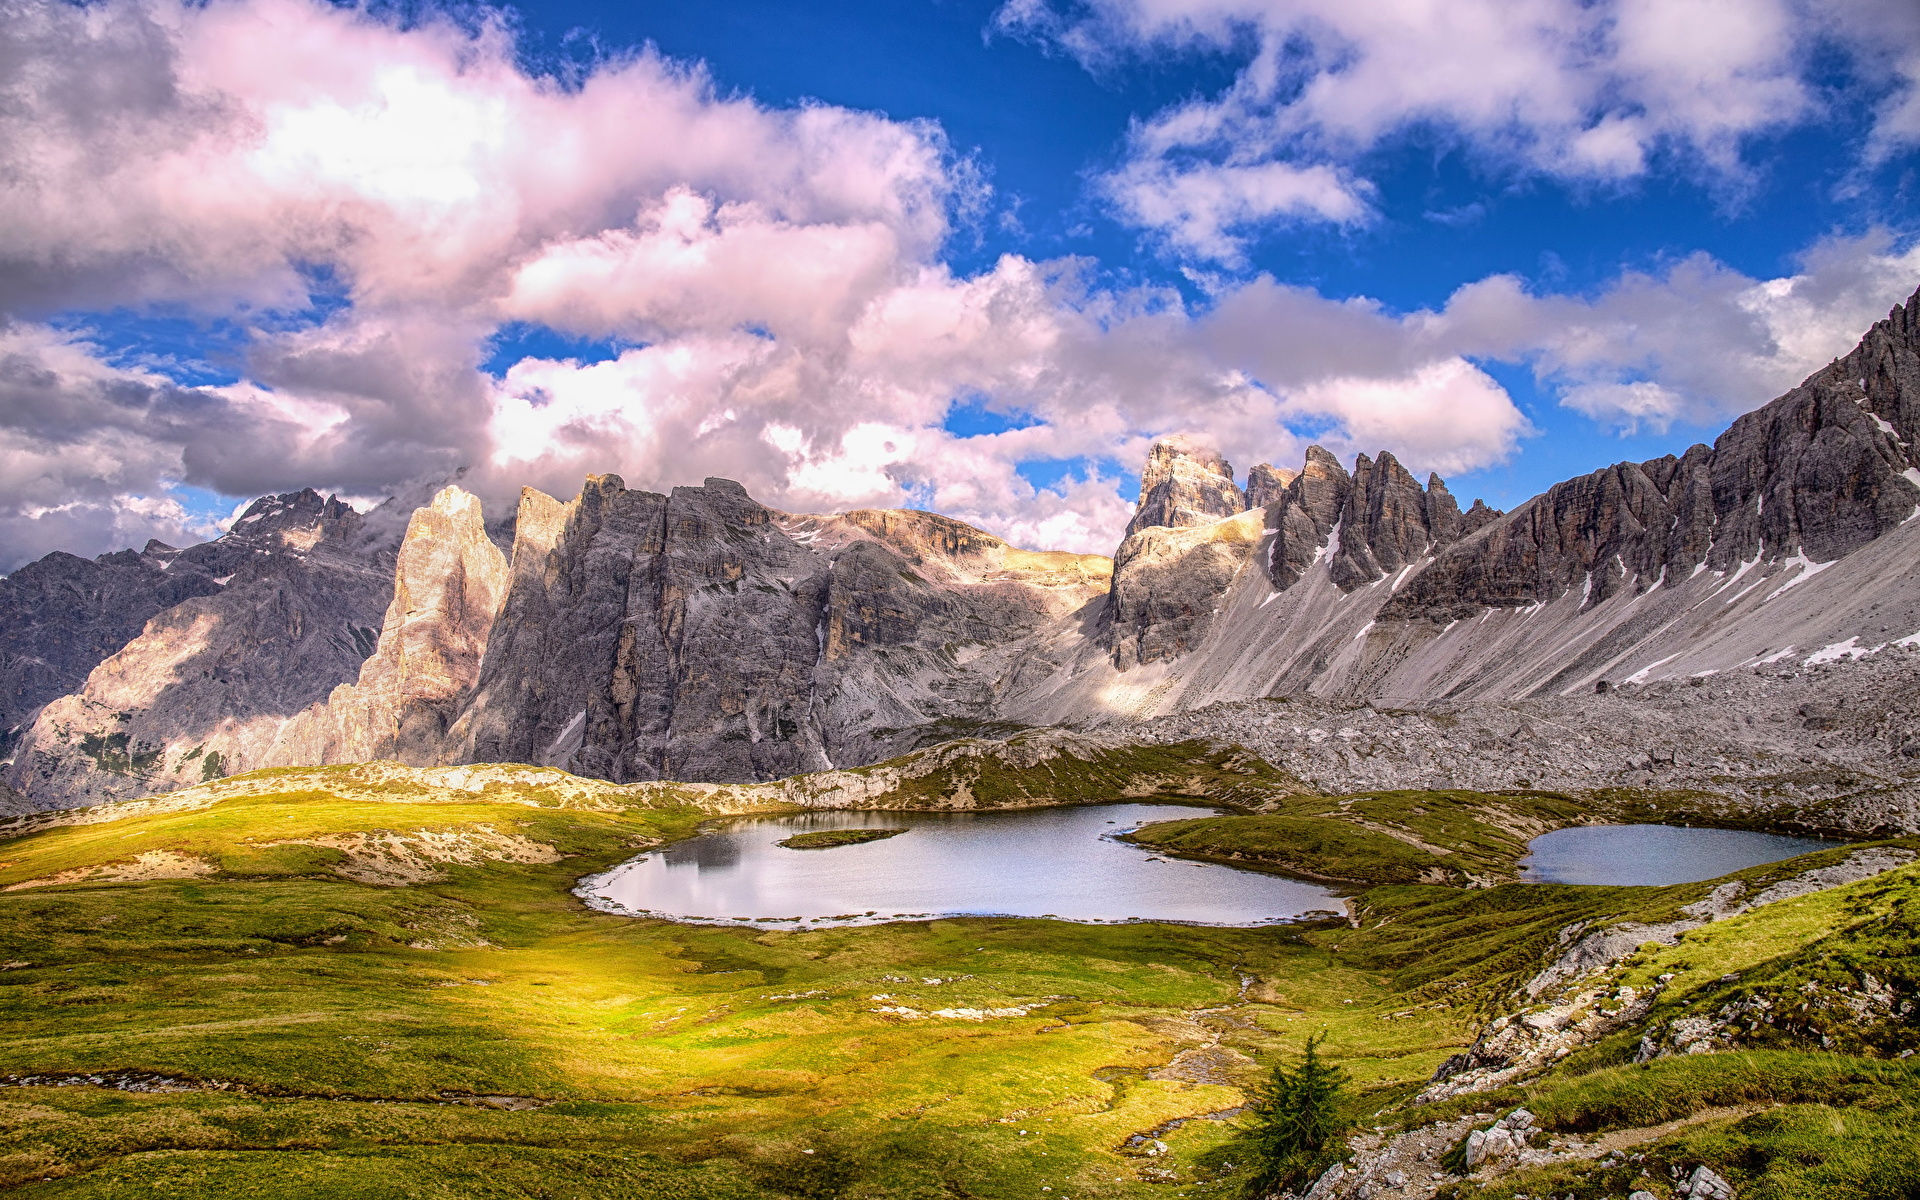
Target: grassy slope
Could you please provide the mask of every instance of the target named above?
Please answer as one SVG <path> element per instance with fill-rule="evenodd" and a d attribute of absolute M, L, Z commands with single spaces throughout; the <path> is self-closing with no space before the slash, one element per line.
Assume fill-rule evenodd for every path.
<path fill-rule="evenodd" d="M 598 811 L 492 803 L 405 803 L 404 789 L 342 799 L 311 787 L 203 808 L 44 831 L 0 846 L 0 887 L 159 849 L 206 859 L 220 869 L 210 879 L 68 885 L 0 893 L 0 1075 L 148 1072 L 230 1085 L 228 1090 L 139 1095 L 85 1087 L 0 1089 L 0 1186 L 55 1196 L 1037 1196 L 1165 1195 L 1148 1180 L 1191 1178 L 1180 1164 L 1221 1137 L 1220 1122 L 1197 1121 L 1165 1134 L 1172 1160 L 1127 1154 L 1128 1136 L 1237 1104 L 1254 1063 L 1227 1057 L 1213 1083 L 1147 1075 L 1208 1040 L 1260 1062 L 1318 1032 L 1364 1088 L 1357 1116 L 1405 1099 L 1555 949 L 1558 931 L 1577 919 L 1661 919 L 1708 889 L 1383 886 L 1356 900 L 1366 925 L 1238 930 L 974 919 L 788 933 L 623 920 L 585 911 L 567 888 L 655 839 L 684 835 L 703 814 L 692 807 Z M 1613 1129 L 1744 1096 L 1791 1100 L 1789 1107 L 1677 1133 L 1658 1154 L 1709 1158 L 1742 1183 L 1881 1169 L 1902 1146 L 1913 1072 L 1869 1059 L 1766 1050 L 1622 1066 L 1620 1045 L 1603 1044 L 1525 1090 L 1434 1105 L 1427 1116 L 1527 1101 L 1556 1129 Z M 1628 966 L 1635 976 L 1675 972 L 1661 1017 L 1724 1003 L 1722 974 L 1792 987 L 1904 954 L 1915 885 L 1910 871 L 1726 921 Z M 446 865 L 437 881 L 382 888 L 338 878 L 342 850 L 262 844 L 344 831 L 445 832 L 484 828 L 552 845 L 561 862 Z M 1457 795 L 1455 810 L 1401 795 L 1399 812 L 1362 809 L 1369 821 L 1401 820 L 1438 845 L 1463 811 L 1492 802 Z M 904 1019 L 881 1009 L 1029 1009 L 1026 1017 Z M 475 1095 L 525 1096 L 552 1103 L 523 1113 L 448 1102 Z M 1611 1195 L 1612 1181 L 1567 1178 L 1550 1194 Z M 1456 844 L 1465 858 L 1485 835 L 1468 829 Z M 1525 1181 L 1480 1194 L 1546 1193 Z M 1799 1166 L 1749 1170 L 1787 1153 Z M 1869 1098 L 1859 1117 L 1831 1106 Z"/>
<path fill-rule="evenodd" d="M 1530 839 L 1549 830 L 1596 819 L 1606 813 L 1559 794 L 1530 792 L 1386 791 L 1350 797 L 1290 796 L 1275 799 L 1276 811 L 1159 823 L 1142 828 L 1130 840 L 1182 855 L 1263 865 L 1320 879 L 1373 884 L 1498 882 L 1514 878 Z"/>
<path fill-rule="evenodd" d="M 1390 996 L 1387 978 L 1349 965 L 1300 933 L 981 920 L 783 934 L 626 920 L 590 913 L 567 893 L 575 879 L 631 855 L 633 843 L 688 832 L 699 811 L 559 811 L 513 805 L 366 803 L 304 790 L 95 825 L 50 829 L 6 844 L 0 887 L 159 849 L 206 859 L 222 868 L 210 879 L 73 884 L 0 893 L 0 960 L 27 964 L 0 972 L 0 1072 L 15 1076 L 135 1071 L 234 1084 L 246 1094 L 109 1095 L 92 1088 L 16 1088 L 0 1092 L 0 1183 L 61 1195 L 238 1193 L 282 1194 L 394 1194 L 395 1181 L 496 1174 L 499 1194 L 542 1195 L 555 1175 L 592 1180 L 596 1195 L 679 1195 L 693 1186 L 660 1164 L 710 1162 L 705 1192 L 845 1195 L 864 1178 L 908 1195 L 914 1180 L 971 1195 L 1030 1195 L 1049 1185 L 1081 1195 L 1129 1194 L 1143 1186 L 1116 1147 L 1131 1133 L 1239 1103 L 1232 1086 L 1144 1078 L 1145 1071 L 1212 1035 L 1183 1016 L 1196 1008 L 1237 1003 L 1241 971 L 1268 983 L 1224 1044 L 1259 1057 L 1325 1024 L 1363 1078 L 1424 1075 L 1462 1035 L 1443 1012 L 1380 1036 L 1368 1025 Z M 413 834 L 486 826 L 554 846 L 571 856 L 558 863 L 446 865 L 443 880 L 390 889 L 338 879 L 341 850 L 261 844 L 350 830 Z M 911 1020 L 873 1010 L 889 1004 L 919 1009 L 1032 1007 L 1028 1017 Z M 444 1093 L 524 1095 L 558 1103 L 524 1114 L 444 1103 Z M 911 1152 L 887 1150 L 906 1130 Z"/>

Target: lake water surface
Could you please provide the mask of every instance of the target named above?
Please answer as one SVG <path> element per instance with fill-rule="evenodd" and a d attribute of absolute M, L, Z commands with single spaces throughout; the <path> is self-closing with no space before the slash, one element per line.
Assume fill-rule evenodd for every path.
<path fill-rule="evenodd" d="M 905 918 L 970 915 L 1048 916 L 1079 922 L 1150 920 L 1246 927 L 1342 909 L 1340 899 L 1323 887 L 1285 877 L 1214 864 L 1167 859 L 1111 837 L 1149 822 L 1193 818 L 1218 811 L 1182 805 L 1127 803 L 980 813 L 824 812 L 725 821 L 690 839 L 653 851 L 582 882 L 576 893 L 603 910 L 684 920 L 795 927 L 797 918 L 808 924 L 869 924 Z M 774 844 L 796 833 L 850 828 L 905 828 L 908 833 L 878 841 L 818 850 L 794 850 Z"/>
<path fill-rule="evenodd" d="M 1791 837 L 1747 831 L 1651 824 L 1641 825 L 1571 827 L 1551 832 L 1530 841 L 1528 857 L 1521 862 L 1523 877 L 1529 881 L 1566 884 L 1656 886 L 1703 881 L 1748 868 L 1842 845 L 1836 841 Z"/>

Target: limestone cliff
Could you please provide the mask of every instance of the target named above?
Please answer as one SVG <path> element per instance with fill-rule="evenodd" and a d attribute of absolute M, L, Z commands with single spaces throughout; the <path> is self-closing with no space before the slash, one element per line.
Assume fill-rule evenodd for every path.
<path fill-rule="evenodd" d="M 760 506 L 735 482 L 718 479 L 663 495 L 626 489 L 618 476 L 602 476 L 566 505 L 532 492 L 522 502 L 511 586 L 476 685 L 446 752 L 453 760 L 540 762 L 607 779 L 755 780 L 883 757 L 899 744 L 899 736 L 932 720 L 991 717 L 992 684 L 1010 647 L 1040 624 L 1078 609 L 1104 592 L 1111 564 L 1099 557 L 1022 551 L 959 522 L 925 513 L 859 511 L 836 517 L 794 516 Z"/>
<path fill-rule="evenodd" d="M 186 552 L 209 569 L 224 568 L 212 592 L 193 596 L 148 618 L 138 636 L 96 665 L 78 691 L 47 703 L 21 739 L 6 781 L 37 804 L 59 806 L 140 795 L 216 776 L 266 750 L 282 722 L 354 677 L 376 643 L 380 615 L 392 593 L 395 539 L 389 513 L 363 514 L 310 491 L 259 499 L 218 542 Z"/>
<path fill-rule="evenodd" d="M 184 600 L 220 591 L 218 555 L 198 546 L 184 553 L 152 540 L 144 551 L 123 550 L 90 560 L 57 551 L 0 579 L 0 758 L 8 755 L 41 705 L 80 688 L 90 670 L 136 637 L 148 619 Z"/>
<path fill-rule="evenodd" d="M 1738 419 L 1714 445 L 1639 464 L 1624 463 L 1563 483 L 1505 515 L 1477 503 L 1464 514 L 1437 476 L 1423 489 L 1389 454 L 1358 458 L 1351 475 L 1326 451 L 1310 449 L 1302 471 L 1268 502 L 1260 537 L 1237 517 L 1178 531 L 1141 531 L 1121 547 L 1099 651 L 1057 638 L 1033 655 L 1003 711 L 1021 721 L 1132 719 L 1250 697 L 1302 695 L 1418 701 L 1564 694 L 1611 681 L 1675 678 L 1785 661 L 1819 664 L 1920 637 L 1920 293 L 1868 332 L 1857 348 L 1782 397 Z"/>
<path fill-rule="evenodd" d="M 1701 569 L 1725 571 L 1745 564 L 1799 559 L 1818 564 L 1834 562 L 1905 523 L 1920 500 L 1920 292 L 1873 327 L 1855 349 L 1774 402 L 1738 418 L 1714 444 L 1638 464 L 1623 463 L 1556 485 L 1410 581 L 1383 614 L 1390 619 L 1465 617 L 1488 607 L 1520 607 L 1550 601 L 1578 587 L 1591 608 L 1629 588 L 1676 587 Z"/>
<path fill-rule="evenodd" d="M 412 514 L 396 560 L 393 592 L 374 653 L 361 665 L 356 683 L 336 686 L 324 704 L 315 704 L 285 724 L 259 759 L 243 765 L 295 765 L 392 759 L 411 765 L 435 765 L 443 758 L 447 733 L 478 676 L 480 663 L 508 586 L 508 561 L 489 536 L 478 498 L 451 485 Z"/>
<path fill-rule="evenodd" d="M 1219 455 L 1186 437 L 1167 438 L 1153 444 L 1141 474 L 1141 491 L 1135 514 L 1126 531 L 1129 536 L 1151 527 L 1181 528 L 1204 524 L 1240 512 L 1246 507 L 1246 498 L 1234 481 L 1233 467 Z"/>

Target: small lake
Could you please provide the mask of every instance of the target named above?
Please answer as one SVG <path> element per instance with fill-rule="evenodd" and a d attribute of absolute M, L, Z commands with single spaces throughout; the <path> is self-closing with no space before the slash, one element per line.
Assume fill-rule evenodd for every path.
<path fill-rule="evenodd" d="M 648 853 L 581 882 L 575 893 L 602 911 L 684 920 L 769 926 L 873 924 L 902 919 L 971 915 L 1050 917 L 1088 924 L 1148 920 L 1247 927 L 1342 910 L 1341 899 L 1324 887 L 1276 875 L 1213 864 L 1167 859 L 1113 837 L 1150 822 L 1214 815 L 1216 810 L 1181 805 L 1126 803 L 979 813 L 832 811 L 719 822 L 697 836 Z M 905 828 L 901 836 L 827 849 L 795 850 L 775 844 L 798 833 L 865 828 Z"/>
<path fill-rule="evenodd" d="M 1532 840 L 1522 866 L 1523 878 L 1532 882 L 1590 885 L 1660 886 L 1703 881 L 1756 866 L 1842 845 L 1839 841 L 1782 836 L 1749 831 L 1650 824 L 1640 825 L 1572 827 L 1550 832 Z"/>

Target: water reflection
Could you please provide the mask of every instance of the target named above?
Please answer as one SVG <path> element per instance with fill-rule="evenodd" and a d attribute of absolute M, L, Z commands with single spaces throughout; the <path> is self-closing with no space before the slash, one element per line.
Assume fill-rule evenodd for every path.
<path fill-rule="evenodd" d="M 1528 857 L 1522 861 L 1523 878 L 1536 882 L 1592 885 L 1659 886 L 1702 881 L 1760 865 L 1839 846 L 1841 842 L 1722 829 L 1647 825 L 1571 827 L 1548 833 L 1530 841 Z"/>
<path fill-rule="evenodd" d="M 1254 925 L 1340 909 L 1340 901 L 1324 887 L 1289 878 L 1213 864 L 1166 860 L 1110 836 L 1152 821 L 1191 818 L 1214 810 L 1167 804 L 1115 804 L 981 813 L 821 812 L 720 822 L 699 835 L 582 881 L 577 894 L 608 911 L 791 928 L 801 923 L 866 924 L 908 917 L 959 915 L 1049 916 L 1084 922 L 1158 920 L 1227 925 Z M 906 828 L 904 836 L 822 850 L 794 850 L 774 844 L 797 833 L 850 828 Z"/>

